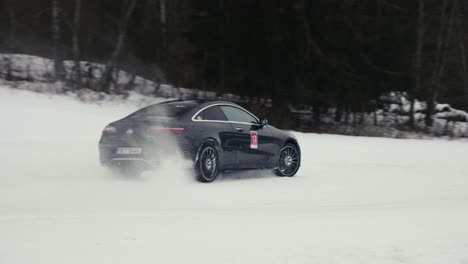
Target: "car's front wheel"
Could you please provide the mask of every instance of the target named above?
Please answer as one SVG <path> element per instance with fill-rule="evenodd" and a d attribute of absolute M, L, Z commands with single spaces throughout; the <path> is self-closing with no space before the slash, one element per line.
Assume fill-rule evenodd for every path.
<path fill-rule="evenodd" d="M 280 155 L 279 165 L 275 172 L 278 176 L 292 177 L 296 174 L 299 169 L 300 165 L 300 153 L 296 145 L 291 144 L 287 144 L 281 149 L 279 157 Z"/>
<path fill-rule="evenodd" d="M 214 181 L 217 177 L 219 173 L 219 158 L 218 153 L 214 147 L 209 146 L 205 146 L 200 150 L 200 154 L 195 168 L 196 178 L 199 182 L 208 183 Z"/>

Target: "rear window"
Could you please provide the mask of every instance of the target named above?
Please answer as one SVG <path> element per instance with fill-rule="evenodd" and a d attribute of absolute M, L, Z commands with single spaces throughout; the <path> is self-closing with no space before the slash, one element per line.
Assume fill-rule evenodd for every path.
<path fill-rule="evenodd" d="M 128 116 L 129 118 L 136 119 L 142 119 L 163 117 L 164 118 L 176 118 L 181 116 L 198 105 L 198 101 L 175 101 L 173 102 L 163 103 L 150 106 L 139 110 Z"/>
<path fill-rule="evenodd" d="M 223 112 L 220 110 L 218 106 L 213 106 L 208 108 L 196 116 L 196 119 L 199 120 L 223 121 L 227 121 L 227 119 Z"/>

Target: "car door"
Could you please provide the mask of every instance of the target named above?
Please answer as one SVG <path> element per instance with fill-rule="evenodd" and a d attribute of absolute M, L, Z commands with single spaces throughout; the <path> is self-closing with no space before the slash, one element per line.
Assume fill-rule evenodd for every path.
<path fill-rule="evenodd" d="M 239 168 L 260 168 L 267 167 L 272 163 L 273 155 L 273 149 L 272 151 L 273 142 L 270 130 L 258 124 L 258 119 L 247 111 L 236 106 L 230 105 L 220 105 L 219 108 L 221 109 L 231 125 L 232 131 L 229 135 L 229 141 L 228 145 L 232 147 L 235 151 Z"/>
<path fill-rule="evenodd" d="M 199 132 L 198 138 L 206 139 L 210 137 L 216 139 L 220 144 L 223 151 L 223 158 L 222 163 L 224 169 L 237 168 L 237 159 L 236 157 L 237 153 L 235 147 L 231 143 L 230 139 L 231 137 L 232 128 L 226 117 L 217 105 L 213 105 L 203 110 L 194 116 L 193 120 L 197 125 Z"/>

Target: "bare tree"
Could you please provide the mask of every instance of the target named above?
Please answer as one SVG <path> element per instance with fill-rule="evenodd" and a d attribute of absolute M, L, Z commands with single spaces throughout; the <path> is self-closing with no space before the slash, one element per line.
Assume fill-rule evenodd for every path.
<path fill-rule="evenodd" d="M 9 52 L 14 53 L 16 49 L 16 34 L 17 22 L 16 17 L 11 1 L 6 1 L 5 6 L 6 4 L 6 10 L 8 15 L 9 25 L 9 31 L 8 42 L 7 46 Z M 14 78 L 13 73 L 13 61 L 10 57 L 5 57 L 4 60 L 4 64 L 2 65 L 5 69 L 5 76 L 6 80 L 11 80 Z"/>
<path fill-rule="evenodd" d="M 225 58 L 225 46 L 226 42 L 225 25 L 226 11 L 225 0 L 219 0 L 219 6 L 221 17 L 220 16 L 221 23 L 219 23 L 219 35 L 221 39 L 221 43 L 222 43 L 219 47 L 218 53 L 219 59 L 219 76 L 220 90 L 223 94 L 226 90 L 225 77 L 225 65 L 226 67 Z"/>
<path fill-rule="evenodd" d="M 425 0 L 419 0 L 418 16 L 417 23 L 417 34 L 416 49 L 414 61 L 414 67 L 413 71 L 414 77 L 414 87 L 413 89 L 414 93 L 419 93 L 421 90 L 421 83 L 422 61 L 422 49 L 424 44 L 425 18 Z M 410 116 L 409 122 L 411 127 L 414 128 L 415 126 L 414 112 L 415 102 L 415 94 L 411 95 Z"/>
<path fill-rule="evenodd" d="M 163 46 L 164 49 L 168 48 L 167 47 L 167 15 L 166 4 L 166 0 L 160 0 L 160 15 L 161 31 Z"/>
<path fill-rule="evenodd" d="M 14 52 L 16 48 L 16 37 L 17 21 L 15 12 L 10 3 L 11 2 L 7 2 L 7 10 L 10 27 L 9 38 L 8 44 L 10 51 L 10 52 Z"/>
<path fill-rule="evenodd" d="M 468 1 L 462 1 L 459 9 L 460 13 L 459 20 L 459 41 L 458 43 L 460 51 L 461 56 L 460 56 L 463 73 L 462 72 L 463 78 L 463 84 L 464 88 L 465 100 L 468 107 L 468 64 L 466 50 L 466 42 L 468 39 L 467 35 L 468 33 Z"/>
<path fill-rule="evenodd" d="M 51 17 L 52 15 L 52 29 L 51 27 L 52 32 L 53 48 L 54 72 L 54 77 L 55 81 L 63 80 L 65 74 L 65 70 L 63 64 L 61 56 L 61 50 L 60 43 L 61 39 L 60 10 L 59 0 L 52 0 Z"/>
<path fill-rule="evenodd" d="M 452 0 L 450 12 L 448 18 L 447 16 L 448 0 L 443 0 L 441 12 L 439 34 L 437 39 L 436 60 L 434 68 L 428 93 L 426 115 L 425 120 L 426 126 L 432 126 L 433 122 L 433 118 L 432 115 L 434 111 L 435 105 L 442 86 L 442 80 L 445 70 L 449 48 L 450 42 L 452 38 L 453 33 L 454 23 L 456 12 L 458 5 L 458 0 Z"/>
<path fill-rule="evenodd" d="M 80 27 L 81 5 L 81 0 L 75 0 L 75 9 L 73 23 L 72 49 L 73 50 L 74 70 L 74 78 L 75 89 L 80 88 L 81 88 L 81 70 L 80 59 L 79 36 Z"/>
<path fill-rule="evenodd" d="M 439 82 L 439 86 L 445 70 L 448 55 L 449 49 L 453 35 L 455 20 L 455 19 L 457 15 L 458 4 L 458 0 L 453 0 L 452 2 L 450 14 L 449 19 L 447 23 L 447 29 L 444 38 L 441 61 L 440 66 L 438 70 L 438 74 L 437 79 Z"/>
<path fill-rule="evenodd" d="M 116 65 L 118 59 L 122 51 L 127 34 L 127 30 L 128 24 L 135 7 L 138 0 L 131 0 L 129 4 L 126 8 L 123 16 L 120 23 L 119 27 L 117 40 L 113 51 L 107 63 L 106 64 L 104 72 L 98 86 L 99 91 L 109 92 L 111 83 L 113 82 L 112 74 Z"/>
<path fill-rule="evenodd" d="M 314 39 L 312 36 L 311 26 L 308 20 L 307 7 L 307 0 L 300 0 L 296 7 L 296 11 L 299 19 L 302 26 L 301 30 L 304 32 L 304 36 L 306 43 L 305 49 L 305 53 L 304 57 L 307 63 L 311 62 L 311 52 L 319 58 L 324 58 L 324 53 L 322 49 Z"/>

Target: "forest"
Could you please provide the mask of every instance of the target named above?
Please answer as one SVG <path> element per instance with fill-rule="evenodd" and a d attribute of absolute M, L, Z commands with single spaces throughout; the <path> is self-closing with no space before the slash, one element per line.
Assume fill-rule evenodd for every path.
<path fill-rule="evenodd" d="M 31 54 L 54 59 L 53 79 L 60 80 L 64 78 L 62 60 L 73 60 L 78 66 L 80 61 L 93 61 L 106 65 L 101 80 L 92 84 L 83 81 L 83 73 L 77 65 L 74 76 L 68 81 L 70 89 L 88 89 L 112 94 L 112 70 L 122 69 L 155 82 L 215 92 L 219 94 L 233 94 L 254 98 L 271 98 L 272 106 L 269 115 L 273 122 L 286 125 L 289 118 L 289 106 L 307 106 L 313 109 L 313 117 L 320 122 L 320 113 L 334 108 L 335 120 L 348 122 L 344 116 L 354 113 L 370 113 L 378 108 L 381 95 L 390 92 L 404 92 L 411 102 L 408 122 L 404 125 L 410 129 L 415 127 L 415 99 L 426 102 L 424 122 L 428 128 L 432 125 L 436 102 L 443 102 L 462 110 L 468 110 L 468 71 L 467 67 L 468 29 L 468 1 L 458 0 L 282 0 L 93 0 L 1 0 L 0 5 L 0 53 Z"/>

